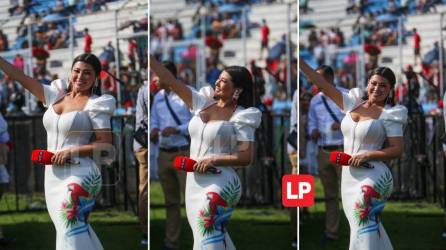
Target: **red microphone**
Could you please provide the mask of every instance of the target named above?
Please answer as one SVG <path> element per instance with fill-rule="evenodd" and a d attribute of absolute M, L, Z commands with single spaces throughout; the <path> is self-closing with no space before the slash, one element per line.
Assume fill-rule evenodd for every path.
<path fill-rule="evenodd" d="M 182 170 L 188 172 L 194 172 L 193 166 L 195 165 L 196 161 L 187 157 L 182 156 L 178 156 L 174 159 L 173 166 L 174 168 L 178 170 Z M 209 167 L 206 171 L 206 172 L 214 174 L 220 174 L 221 172 L 221 170 L 214 167 Z"/>
<path fill-rule="evenodd" d="M 52 156 L 53 158 L 54 153 L 51 152 L 46 150 L 41 150 L 37 149 L 32 151 L 31 159 L 34 164 L 45 165 L 51 165 L 53 164 L 51 160 Z M 71 159 L 67 159 L 66 162 L 68 164 L 79 164 L 79 162 L 77 161 L 72 161 Z"/>
<path fill-rule="evenodd" d="M 329 159 L 331 163 L 338 165 L 346 166 L 349 165 L 348 161 L 349 161 L 351 157 L 350 155 L 343 152 L 337 151 L 331 151 L 330 154 Z M 366 162 L 367 163 L 364 163 L 360 166 L 367 168 L 374 168 L 374 166 Z"/>
<path fill-rule="evenodd" d="M 50 165 L 52 164 L 51 159 L 54 154 L 52 152 L 44 150 L 33 150 L 32 152 L 31 159 L 34 164 L 45 165 Z"/>

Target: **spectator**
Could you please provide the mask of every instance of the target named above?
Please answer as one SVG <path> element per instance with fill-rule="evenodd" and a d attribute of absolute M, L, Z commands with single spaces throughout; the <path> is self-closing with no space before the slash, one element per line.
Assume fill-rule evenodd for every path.
<path fill-rule="evenodd" d="M 310 32 L 310 33 L 308 37 L 308 48 L 312 53 L 314 48 L 315 47 L 316 47 L 319 42 L 319 40 L 317 36 L 316 30 L 314 29 L 313 28 Z"/>
<path fill-rule="evenodd" d="M 265 19 L 262 19 L 261 36 L 261 43 L 260 54 L 259 59 L 262 60 L 263 56 L 263 51 L 266 49 L 267 52 L 268 50 L 269 36 L 270 30 Z"/>
<path fill-rule="evenodd" d="M 143 236 L 141 241 L 141 245 L 148 246 L 148 236 L 147 232 L 148 222 L 148 166 L 147 162 L 148 156 L 148 150 L 147 145 L 143 145 L 135 140 L 133 144 L 135 155 L 139 163 L 139 210 L 139 218 L 143 233 Z M 138 92 L 138 97 L 136 105 L 135 132 L 141 127 L 145 129 L 147 139 L 148 130 L 148 109 L 147 107 L 148 101 L 148 93 L 147 82 L 145 82 L 140 88 Z"/>
<path fill-rule="evenodd" d="M 290 116 L 290 134 L 293 130 L 297 132 L 297 121 L 298 122 L 297 118 L 298 112 L 297 113 L 298 103 L 298 91 L 296 90 L 293 95 L 292 102 L 292 106 Z M 294 147 L 288 143 L 287 147 L 288 155 L 290 160 L 291 166 L 291 174 L 299 174 L 297 167 L 298 156 L 297 152 L 297 148 Z M 293 233 L 292 248 L 295 249 L 297 248 L 297 208 L 290 208 L 290 217 L 292 231 Z M 296 134 L 296 141 L 297 139 L 297 133 Z"/>
<path fill-rule="evenodd" d="M 206 59 L 207 64 L 206 73 L 206 82 L 210 84 L 213 88 L 215 85 L 215 83 L 219 77 L 221 73 L 221 71 L 213 61 L 209 58 Z"/>
<path fill-rule="evenodd" d="M 444 226 L 443 231 L 441 236 L 446 239 L 446 208 L 444 208 Z M 443 149 L 444 157 L 446 157 L 446 144 L 442 138 L 443 144 Z M 444 106 L 443 111 L 443 118 L 446 123 L 446 109 Z M 443 105 L 446 105 L 446 94 L 445 92 L 443 99 Z"/>
<path fill-rule="evenodd" d="M 308 6 L 309 2 L 309 0 L 300 0 L 299 3 L 299 10 L 302 10 L 303 14 L 305 14 L 310 10 Z"/>
<path fill-rule="evenodd" d="M 157 170 L 157 160 L 159 153 L 159 149 L 157 145 L 158 144 L 151 141 L 150 142 L 150 179 L 152 180 L 156 180 L 158 179 Z M 152 110 L 153 101 L 154 97 L 160 89 L 159 82 L 157 77 L 153 77 L 150 84 L 150 110 Z"/>
<path fill-rule="evenodd" d="M 108 94 L 112 95 L 116 97 L 117 86 L 117 82 L 115 78 L 116 72 L 116 68 L 113 63 L 112 63 L 104 65 L 103 63 L 103 69 L 101 72 L 100 76 L 101 82 L 102 94 Z M 106 71 L 110 69 L 110 72 Z"/>
<path fill-rule="evenodd" d="M 1 29 L 0 31 L 0 51 L 8 51 L 9 49 L 9 44 L 8 39 L 6 35 L 6 33 L 5 35 Z"/>
<path fill-rule="evenodd" d="M 84 52 L 87 53 L 91 53 L 92 38 L 89 33 L 89 29 L 87 28 L 85 28 L 84 31 Z"/>
<path fill-rule="evenodd" d="M 56 13 L 63 14 L 64 10 L 65 11 L 63 2 L 61 0 L 57 0 L 53 9 L 53 13 Z"/>
<path fill-rule="evenodd" d="M 0 200 L 2 197 L 4 192 L 8 186 L 8 184 L 10 181 L 10 177 L 7 170 L 5 166 L 7 164 L 8 148 L 7 144 L 9 140 L 8 127 L 7 123 L 3 117 L 0 112 Z M 3 233 L 2 227 L 0 225 L 0 246 L 5 246 L 15 241 L 15 238 L 9 237 L 5 237 Z"/>
<path fill-rule="evenodd" d="M 23 72 L 24 68 L 24 64 L 25 65 L 23 57 L 19 54 L 16 54 L 16 55 L 12 63 L 14 66 L 22 70 Z"/>
<path fill-rule="evenodd" d="M 212 64 L 216 65 L 218 64 L 220 59 L 219 60 L 220 51 L 223 46 L 222 42 L 219 40 L 217 36 L 216 37 L 212 31 L 208 31 L 206 36 L 205 41 L 206 46 L 210 48 L 210 51 L 209 56 L 212 63 Z"/>
<path fill-rule="evenodd" d="M 327 98 L 321 91 L 311 100 L 308 118 L 308 131 L 311 135 L 312 140 L 317 141 L 319 148 L 317 159 L 318 163 L 318 171 L 323 187 L 325 198 L 326 215 L 325 218 L 325 230 L 323 240 L 324 244 L 337 240 L 339 236 L 340 208 L 339 207 L 339 191 L 340 169 L 329 162 L 329 153 L 332 151 L 343 151 L 343 137 L 340 128 L 340 122 L 344 116 L 342 112 L 331 99 Z M 334 73 L 331 67 L 322 65 L 316 71 L 326 79 L 329 83 L 334 84 Z"/>
<path fill-rule="evenodd" d="M 255 93 L 257 94 L 253 95 L 256 97 L 254 101 L 254 106 L 257 107 L 262 110 L 259 106 L 262 105 L 261 99 L 265 94 L 266 90 L 265 89 L 265 81 L 262 70 L 261 68 L 257 66 L 255 60 L 250 61 L 250 67 L 249 69 L 252 75 L 253 80 L 255 88 Z"/>
<path fill-rule="evenodd" d="M 413 32 L 414 46 L 414 65 L 416 66 L 418 62 L 417 57 L 420 61 L 421 59 L 420 52 L 421 44 L 420 46 L 421 40 L 421 38 L 416 28 L 413 28 Z"/>
<path fill-rule="evenodd" d="M 137 44 L 135 39 L 130 39 L 128 42 L 128 56 L 130 63 L 130 65 L 129 65 L 131 69 L 135 69 L 136 67 L 136 62 L 137 48 Z"/>
<path fill-rule="evenodd" d="M 101 64 L 105 64 L 107 65 L 111 62 L 115 62 L 115 49 L 113 46 L 111 41 L 110 40 L 104 48 L 103 47 L 103 51 L 100 55 L 99 58 L 101 62 Z"/>
<path fill-rule="evenodd" d="M 310 135 L 308 132 L 308 115 L 310 104 L 312 97 L 313 97 L 311 93 L 301 91 L 301 95 L 299 99 L 300 110 L 299 117 L 299 160 L 299 173 L 306 174 L 317 175 L 317 163 L 316 159 L 317 153 L 317 145 L 310 139 Z M 304 221 L 306 214 L 308 210 L 300 217 Z"/>
<path fill-rule="evenodd" d="M 184 171 L 177 171 L 171 167 L 172 163 L 176 156 L 182 156 L 189 155 L 188 123 L 192 116 L 186 104 L 174 93 L 167 89 L 158 92 L 154 98 L 154 102 L 151 110 L 150 129 L 151 127 L 150 138 L 151 142 L 158 143 L 159 148 L 158 165 L 158 174 L 164 194 L 166 207 L 166 224 L 164 244 L 164 249 L 178 249 L 181 229 L 181 196 L 185 191 L 185 184 L 186 176 Z M 177 72 L 176 65 L 171 62 L 164 62 L 163 64 L 176 78 Z M 158 81 L 157 77 L 153 78 Z"/>

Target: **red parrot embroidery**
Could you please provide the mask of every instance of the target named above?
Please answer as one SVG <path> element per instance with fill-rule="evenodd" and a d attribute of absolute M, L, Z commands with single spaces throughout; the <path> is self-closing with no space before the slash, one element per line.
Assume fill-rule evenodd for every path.
<path fill-rule="evenodd" d="M 366 233 L 375 232 L 380 236 L 380 232 L 379 227 L 382 210 L 383 210 L 386 202 L 391 193 L 393 185 L 393 180 L 390 173 L 386 173 L 380 177 L 373 185 L 362 185 L 360 188 L 360 192 L 359 199 L 355 203 L 353 212 L 358 226 L 358 235 Z"/>
<path fill-rule="evenodd" d="M 374 190 L 373 187 L 372 187 L 368 185 L 364 185 L 361 187 L 361 191 L 363 192 L 365 203 L 370 205 L 371 201 L 371 198 L 380 199 L 381 199 L 381 194 Z"/>
<path fill-rule="evenodd" d="M 73 234 L 82 233 L 87 228 L 86 226 L 89 215 L 93 208 L 95 202 L 95 198 L 99 191 L 101 186 L 101 180 L 100 172 L 96 171 L 92 171 L 91 173 L 82 180 L 82 183 L 78 183 L 72 182 L 66 185 L 67 198 L 62 202 L 61 210 L 61 214 L 62 219 L 66 222 L 66 226 L 74 231 L 66 234 Z M 79 230 L 79 225 L 83 225 L 83 230 Z"/>
<path fill-rule="evenodd" d="M 225 208 L 227 207 L 227 203 L 218 193 L 214 192 L 209 192 L 206 194 L 208 201 L 209 199 L 209 207 L 211 211 L 211 214 L 216 214 L 217 212 L 217 206 L 221 206 Z"/>
<path fill-rule="evenodd" d="M 83 187 L 76 183 L 72 183 L 68 185 L 67 184 L 68 190 L 70 193 L 71 200 L 73 203 L 78 205 L 79 203 L 79 197 L 89 197 L 89 194 Z"/>

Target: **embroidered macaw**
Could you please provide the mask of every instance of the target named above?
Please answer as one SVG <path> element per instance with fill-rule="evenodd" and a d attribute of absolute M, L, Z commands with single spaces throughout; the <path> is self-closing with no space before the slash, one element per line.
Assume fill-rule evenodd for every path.
<path fill-rule="evenodd" d="M 366 204 L 370 205 L 371 203 L 371 198 L 380 199 L 381 199 L 381 194 L 376 191 L 375 190 L 374 188 L 368 185 L 363 185 L 361 188 L 361 189 L 364 194 L 364 200 Z"/>
<path fill-rule="evenodd" d="M 79 212 L 78 209 L 80 205 L 82 205 L 80 201 L 80 197 L 89 197 L 89 194 L 83 187 L 76 183 L 71 183 L 67 185 L 68 189 L 68 192 L 70 192 L 70 197 L 73 205 L 71 209 L 66 210 L 67 214 L 67 218 L 68 220 L 72 220 L 74 218 L 79 216 L 78 212 Z M 87 221 L 88 217 L 88 213 L 86 214 L 85 215 L 85 221 Z M 82 216 L 83 212 L 82 214 L 80 216 Z"/>
<path fill-rule="evenodd" d="M 217 229 L 224 231 L 224 221 L 220 220 L 223 218 L 218 218 L 224 214 L 224 209 L 228 207 L 227 203 L 218 193 L 214 192 L 209 192 L 206 194 L 208 201 L 209 199 L 209 204 L 210 214 L 209 223 L 212 223 L 215 227 Z"/>
<path fill-rule="evenodd" d="M 217 206 L 220 206 L 225 208 L 227 207 L 227 203 L 218 193 L 214 192 L 208 192 L 206 195 L 208 200 L 209 200 L 210 213 L 212 214 L 216 214 L 218 213 Z"/>
<path fill-rule="evenodd" d="M 382 198 L 381 194 L 377 192 L 374 188 L 368 185 L 362 185 L 361 189 L 364 195 L 364 201 L 366 205 L 366 208 L 361 212 L 365 213 L 360 215 L 364 217 L 366 213 L 367 214 L 371 217 L 373 217 L 374 215 L 375 223 L 379 224 L 379 216 L 382 209 L 377 210 L 372 208 L 374 208 L 378 204 L 377 200 L 383 199 Z M 380 231 L 378 227 L 377 233 L 380 237 Z M 371 199 L 373 198 L 374 200 Z"/>
<path fill-rule="evenodd" d="M 79 197 L 89 197 L 89 194 L 83 187 L 76 183 L 72 183 L 67 185 L 68 189 L 69 193 L 70 191 L 71 200 L 75 205 L 79 205 Z"/>

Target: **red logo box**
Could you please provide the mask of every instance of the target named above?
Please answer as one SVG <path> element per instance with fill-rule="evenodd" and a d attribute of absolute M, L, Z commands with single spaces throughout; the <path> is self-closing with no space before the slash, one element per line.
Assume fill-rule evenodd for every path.
<path fill-rule="evenodd" d="M 310 175 L 284 175 L 282 178 L 282 202 L 283 206 L 288 207 L 308 207 L 314 205 L 314 177 Z"/>

